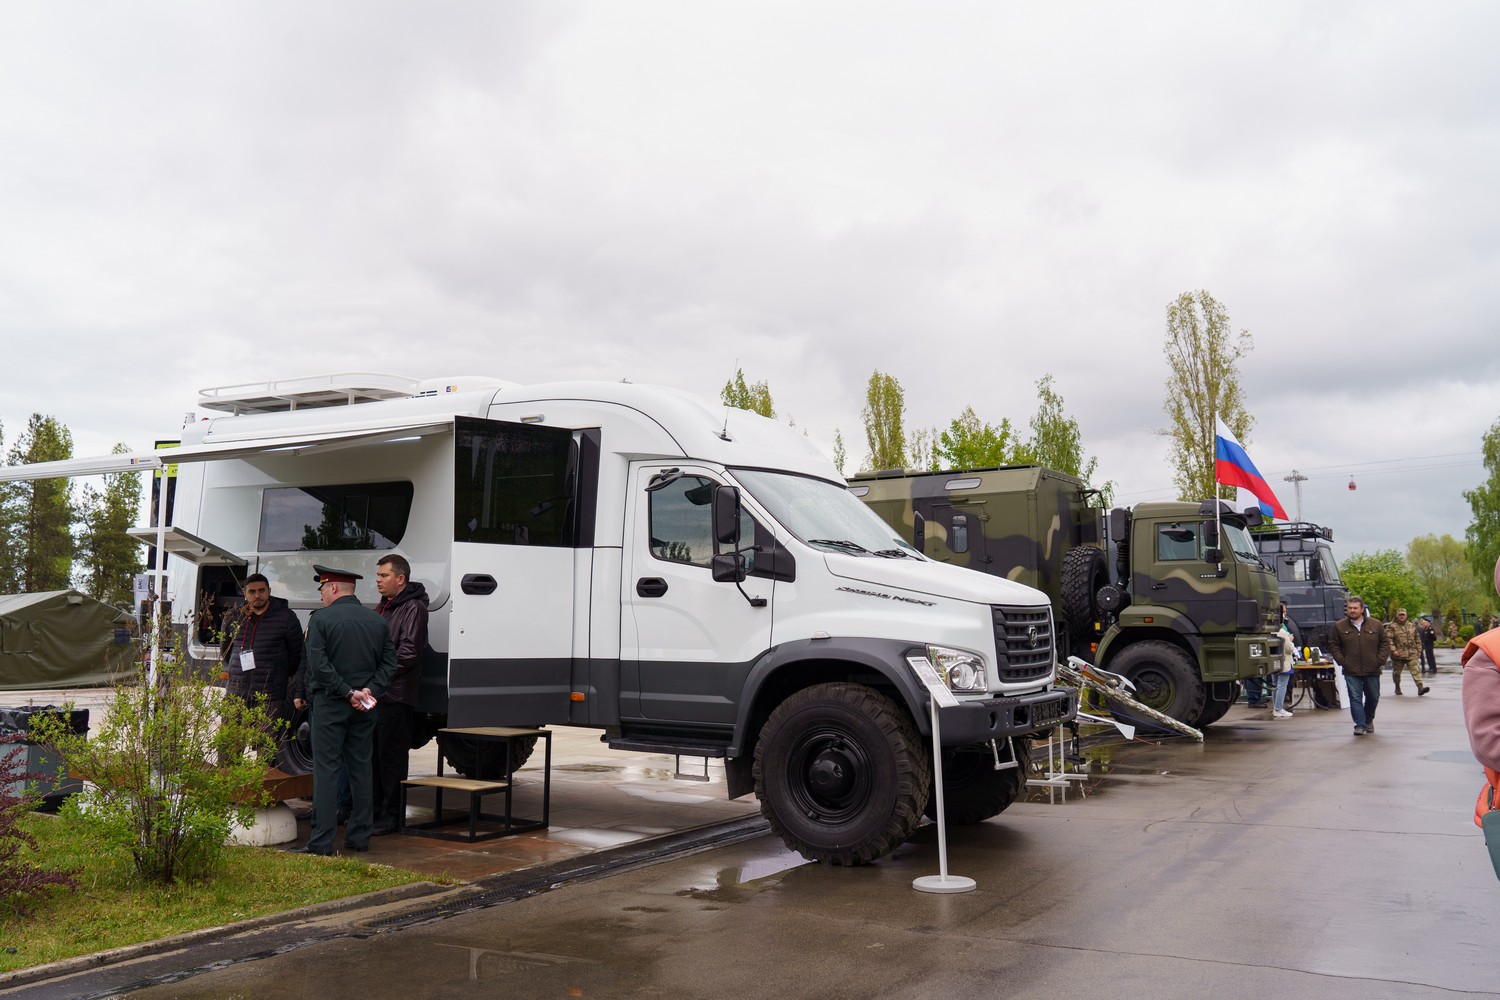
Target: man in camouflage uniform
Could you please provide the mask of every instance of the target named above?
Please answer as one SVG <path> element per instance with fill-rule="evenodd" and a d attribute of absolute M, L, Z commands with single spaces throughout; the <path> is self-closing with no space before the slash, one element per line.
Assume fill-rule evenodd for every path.
<path fill-rule="evenodd" d="M 1417 626 L 1409 620 L 1406 609 L 1398 607 L 1394 620 L 1385 624 L 1389 638 L 1393 665 L 1394 694 L 1399 695 L 1403 694 L 1401 687 L 1402 673 L 1409 671 L 1417 688 L 1418 696 L 1425 695 L 1430 689 L 1423 685 L 1419 668 L 1421 652 L 1421 644 Z"/>

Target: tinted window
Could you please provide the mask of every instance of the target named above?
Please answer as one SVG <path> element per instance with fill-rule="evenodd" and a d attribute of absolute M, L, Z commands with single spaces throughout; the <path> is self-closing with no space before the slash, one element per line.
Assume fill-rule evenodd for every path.
<path fill-rule="evenodd" d="M 1195 525 L 1172 525 L 1160 527 L 1158 537 L 1158 560 L 1166 561 L 1187 560 L 1195 560 L 1199 558 L 1198 545 L 1198 532 Z"/>
<path fill-rule="evenodd" d="M 576 450 L 571 430 L 459 418 L 455 421 L 455 541 L 544 546 L 572 546 L 574 537 L 575 506 L 573 486 Z"/>
<path fill-rule="evenodd" d="M 649 491 L 651 551 L 655 558 L 708 568 L 714 552 L 711 529 L 711 506 L 713 482 L 702 477 L 684 476 Z M 756 567 L 756 549 L 769 550 L 773 543 L 770 536 L 743 507 L 740 512 L 740 535 L 748 573 L 754 574 Z"/>
<path fill-rule="evenodd" d="M 413 488 L 409 481 L 318 486 L 271 488 L 263 492 L 258 547 L 260 551 L 384 550 L 394 548 L 404 536 L 412 504 Z"/>

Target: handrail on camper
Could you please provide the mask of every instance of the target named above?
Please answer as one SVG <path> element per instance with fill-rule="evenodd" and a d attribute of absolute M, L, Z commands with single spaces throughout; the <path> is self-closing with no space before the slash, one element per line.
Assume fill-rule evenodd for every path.
<path fill-rule="evenodd" d="M 198 405 L 203 408 L 238 414 L 288 411 L 300 408 L 345 405 L 386 399 L 405 398 L 419 394 L 422 380 L 390 374 L 354 372 L 350 373 L 333 373 L 253 383 L 243 383 L 200 389 Z"/>

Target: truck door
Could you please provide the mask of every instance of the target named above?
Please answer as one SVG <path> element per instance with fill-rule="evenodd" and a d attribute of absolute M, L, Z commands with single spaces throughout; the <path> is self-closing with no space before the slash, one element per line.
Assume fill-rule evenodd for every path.
<path fill-rule="evenodd" d="M 989 557 L 987 553 L 982 503 L 968 503 L 955 506 L 942 500 L 935 500 L 921 511 L 927 522 L 925 527 L 923 552 L 931 559 L 988 572 Z"/>
<path fill-rule="evenodd" d="M 646 463 L 632 467 L 623 563 L 621 641 L 621 715 L 685 726 L 733 727 L 744 679 L 753 661 L 770 646 L 772 579 L 751 576 L 743 582 L 744 593 L 732 583 L 716 583 L 711 577 L 710 560 L 714 552 L 711 525 L 711 494 L 723 478 L 707 469 L 680 463 Z M 750 510 L 741 510 L 741 545 L 751 545 L 758 532 Z M 746 596 L 766 598 L 765 606 L 753 607 Z M 747 553 L 753 572 L 755 552 Z"/>
<path fill-rule="evenodd" d="M 1197 520 L 1154 524 L 1150 562 L 1139 558 L 1146 553 L 1135 551 L 1136 569 L 1133 582 L 1134 591 L 1145 603 L 1173 608 L 1185 616 L 1201 635 L 1237 631 L 1236 594 L 1232 573 L 1221 576 L 1217 564 L 1206 562 L 1202 525 Z M 1145 540 L 1137 527 L 1135 546 Z"/>
<path fill-rule="evenodd" d="M 575 652 L 576 558 L 580 547 L 591 547 L 593 477 L 580 475 L 581 457 L 588 454 L 586 432 L 457 416 L 454 429 L 453 501 L 449 686 L 449 724 L 454 726 L 535 725 L 568 721 L 573 662 Z"/>

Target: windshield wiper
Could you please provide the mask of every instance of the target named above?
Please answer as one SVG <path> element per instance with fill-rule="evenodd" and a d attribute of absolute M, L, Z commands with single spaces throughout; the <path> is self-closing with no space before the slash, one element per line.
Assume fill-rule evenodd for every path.
<path fill-rule="evenodd" d="M 912 552 L 897 548 L 890 548 L 892 549 L 876 550 L 876 555 L 888 558 L 915 558 Z"/>
<path fill-rule="evenodd" d="M 847 540 L 821 539 L 810 539 L 808 544 L 820 544 L 843 549 L 854 552 L 863 553 L 867 553 L 870 551 L 858 544 Z"/>

